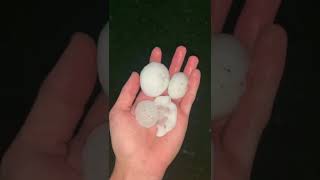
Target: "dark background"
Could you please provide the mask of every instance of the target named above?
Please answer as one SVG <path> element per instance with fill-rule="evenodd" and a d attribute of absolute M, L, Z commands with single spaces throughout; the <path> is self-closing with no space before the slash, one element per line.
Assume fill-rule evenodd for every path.
<path fill-rule="evenodd" d="M 258 150 L 252 173 L 252 179 L 320 179 L 319 133 L 318 94 L 319 75 L 316 64 L 319 59 L 318 51 L 319 47 L 318 42 L 319 11 L 314 1 L 284 0 L 277 17 L 275 21 L 285 27 L 288 33 L 289 43 L 287 61 L 284 75 L 275 104 L 271 120 L 262 137 Z M 106 21 L 107 2 L 94 0 L 80 1 L 59 1 L 27 2 L 1 6 L 1 39 L 0 43 L 1 53 L 1 95 L 0 156 L 4 153 L 23 123 L 26 116 L 33 102 L 41 83 L 55 63 L 66 46 L 71 35 L 77 31 L 86 32 L 96 39 L 100 30 Z M 244 1 L 238 0 L 232 9 L 226 28 L 227 32 L 231 30 L 236 18 Z"/>

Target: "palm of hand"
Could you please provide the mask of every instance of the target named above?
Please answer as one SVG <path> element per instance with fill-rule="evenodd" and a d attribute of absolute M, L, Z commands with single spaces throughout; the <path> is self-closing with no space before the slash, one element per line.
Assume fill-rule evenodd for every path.
<path fill-rule="evenodd" d="M 175 128 L 163 137 L 156 137 L 156 127 L 148 128 L 141 127 L 136 120 L 133 112 L 137 103 L 146 99 L 150 100 L 154 98 L 147 97 L 143 92 L 140 92 L 135 101 L 135 97 L 140 87 L 139 80 L 139 76 L 137 73 L 133 73 L 123 88 L 116 103 L 110 113 L 110 126 L 112 145 L 118 162 L 119 161 L 129 160 L 136 163 L 141 162 L 141 167 L 147 167 L 150 169 L 154 168 L 152 173 L 162 173 L 172 161 L 177 154 L 182 144 L 186 132 L 190 110 L 192 104 L 195 98 L 200 81 L 200 73 L 197 69 L 198 60 L 195 56 L 191 56 L 185 68 L 184 72 L 189 78 L 188 92 L 186 94 L 181 100 L 174 101 L 177 107 L 177 123 Z M 179 71 L 185 58 L 186 50 L 184 47 L 178 47 L 172 61 L 169 71 L 171 76 L 175 73 Z M 159 48 L 155 48 L 151 54 L 150 60 L 152 61 L 161 62 L 161 51 Z"/>
<path fill-rule="evenodd" d="M 114 121 L 120 121 L 110 129 L 114 129 L 116 130 L 111 130 L 113 134 L 115 144 L 112 146 L 115 150 L 116 154 L 120 154 L 116 157 L 134 157 L 133 162 L 143 162 L 145 166 L 152 167 L 167 167 L 176 155 L 181 145 L 183 140 L 184 132 L 173 129 L 170 135 L 160 138 L 156 137 L 156 127 L 148 128 L 141 127 L 137 122 L 131 110 L 126 112 L 116 112 L 118 113 L 111 118 L 117 119 Z M 177 122 L 186 122 L 188 118 L 186 114 L 182 113 L 178 108 Z M 185 129 L 186 124 L 182 124 L 184 129 Z M 117 143 L 122 141 L 124 143 Z M 122 140 L 125 139 L 125 142 Z M 177 125 L 178 127 L 181 125 Z"/>
<path fill-rule="evenodd" d="M 81 33 L 77 33 L 73 37 L 69 45 L 54 68 L 50 73 L 44 82 L 40 90 L 37 98 L 21 130 L 1 161 L 0 176 L 5 179 L 48 180 L 78 180 L 83 178 L 82 163 L 82 150 L 89 135 L 96 127 L 103 123 L 103 117 L 106 113 L 106 105 L 105 98 L 103 94 L 98 95 L 94 103 L 91 107 L 87 114 L 83 113 L 85 105 L 90 97 L 96 81 L 96 51 L 95 42 L 88 36 Z M 83 115 L 85 115 L 79 131 L 75 134 L 75 129 L 79 125 L 79 121 Z"/>
<path fill-rule="evenodd" d="M 63 154 L 36 153 L 27 149 L 27 147 L 17 147 L 11 146 L 15 149 L 7 154 L 6 161 L 8 162 L 5 167 L 3 175 L 6 179 L 15 179 L 38 180 L 44 179 L 51 180 L 59 179 L 64 180 L 77 180 L 82 179 L 80 167 L 74 167 L 75 163 L 69 161 L 69 157 Z M 76 161 L 80 161 L 81 157 L 78 156 Z M 24 149 L 23 153 L 20 148 Z"/>
<path fill-rule="evenodd" d="M 272 108 L 273 102 L 282 73 L 285 58 L 286 48 L 286 35 L 282 28 L 273 24 L 273 20 L 280 4 L 281 0 L 267 1 L 269 0 L 250 1 L 248 0 L 238 21 L 234 34 L 247 49 L 251 57 L 250 61 L 249 70 L 246 81 L 246 91 L 240 99 L 239 104 L 230 115 L 213 121 L 213 130 L 214 164 L 213 175 L 214 179 L 223 179 L 227 180 L 240 179 L 249 179 L 252 165 L 254 157 L 260 136 L 269 118 Z M 224 22 L 232 1 L 230 0 L 225 1 L 213 0 L 213 12 L 212 10 L 214 32 L 217 33 L 221 32 Z"/>

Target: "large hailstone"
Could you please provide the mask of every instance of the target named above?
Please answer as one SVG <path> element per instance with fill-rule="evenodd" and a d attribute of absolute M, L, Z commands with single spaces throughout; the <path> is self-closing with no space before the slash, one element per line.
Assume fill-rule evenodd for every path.
<path fill-rule="evenodd" d="M 146 128 L 149 128 L 155 125 L 158 119 L 158 108 L 154 102 L 154 101 L 149 100 L 145 100 L 138 103 L 136 109 L 135 108 L 135 113 L 136 119 L 140 125 Z"/>
<path fill-rule="evenodd" d="M 104 123 L 93 130 L 93 131 L 89 136 L 83 149 L 82 156 L 82 162 L 83 166 L 84 178 L 86 180 L 103 180 L 108 179 L 109 173 L 109 139 L 108 124 Z"/>
<path fill-rule="evenodd" d="M 105 93 L 106 94 L 108 94 L 109 86 L 109 24 L 107 23 L 104 27 L 100 33 L 99 40 L 98 38 L 97 53 L 97 66 L 99 78 L 100 82 Z"/>
<path fill-rule="evenodd" d="M 175 74 L 174 74 L 169 83 L 168 92 L 169 96 L 173 99 L 178 99 L 183 97 L 187 91 L 188 83 L 188 78 L 183 72 L 179 72 Z"/>
<path fill-rule="evenodd" d="M 158 96 L 154 101 L 158 107 L 159 117 L 157 124 L 157 131 L 156 136 L 161 137 L 165 135 L 170 131 L 176 126 L 177 116 L 177 109 L 176 105 L 172 102 L 170 97 L 168 96 Z"/>
<path fill-rule="evenodd" d="M 170 79 L 169 72 L 165 65 L 156 62 L 152 62 L 150 63 L 144 67 L 140 74 L 140 83 L 142 91 L 148 96 L 152 97 L 156 97 L 160 95 L 167 89 L 169 82 Z"/>
<path fill-rule="evenodd" d="M 153 100 L 155 101 L 146 100 L 139 102 L 136 107 L 135 112 L 136 119 L 140 125 L 144 127 L 149 128 L 155 125 L 157 125 L 157 131 L 156 136 L 161 137 L 168 133 L 170 131 L 176 126 L 177 114 L 177 109 L 176 105 L 172 102 L 170 97 L 168 96 L 158 96 L 158 97 Z"/>
<path fill-rule="evenodd" d="M 212 96 L 213 110 L 214 118 L 223 116 L 233 111 L 245 90 L 245 83 L 246 75 L 248 68 L 248 55 L 246 51 L 239 41 L 230 35 L 224 34 L 216 34 L 213 36 L 212 55 L 212 67 L 211 71 L 212 86 Z"/>

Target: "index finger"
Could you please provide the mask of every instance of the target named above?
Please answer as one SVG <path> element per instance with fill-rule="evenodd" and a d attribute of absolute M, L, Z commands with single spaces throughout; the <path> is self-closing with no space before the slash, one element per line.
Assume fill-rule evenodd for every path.
<path fill-rule="evenodd" d="M 212 0 L 211 3 L 211 16 L 212 23 L 210 24 L 214 27 L 213 28 L 214 33 L 220 33 L 222 30 L 225 23 L 226 18 L 232 3 L 232 0 Z"/>
<path fill-rule="evenodd" d="M 245 6 L 241 14 L 237 23 L 235 31 L 235 35 L 243 44 L 250 52 L 253 51 L 256 40 L 261 31 L 262 30 L 273 23 L 279 7 L 281 3 L 281 0 L 247 0 L 245 4 Z"/>
<path fill-rule="evenodd" d="M 150 62 L 156 62 L 160 63 L 162 58 L 162 53 L 160 48 L 158 47 L 156 47 L 152 50 L 150 58 Z"/>

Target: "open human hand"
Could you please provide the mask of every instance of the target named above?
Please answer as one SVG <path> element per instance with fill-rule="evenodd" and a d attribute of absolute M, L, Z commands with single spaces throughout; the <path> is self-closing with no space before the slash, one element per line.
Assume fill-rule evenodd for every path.
<path fill-rule="evenodd" d="M 156 137 L 156 127 L 149 128 L 145 128 L 139 125 L 135 118 L 134 111 L 136 104 L 140 101 L 153 98 L 147 96 L 142 92 L 138 93 L 140 88 L 139 75 L 134 72 L 124 86 L 115 104 L 111 110 L 109 116 L 111 139 L 116 158 L 115 168 L 113 173 L 111 179 L 121 179 L 124 177 L 135 177 L 135 179 L 162 179 L 166 169 L 173 160 L 180 149 L 184 139 L 187 128 L 190 111 L 193 103 L 195 99 L 200 82 L 200 72 L 197 68 L 198 62 L 198 58 L 194 56 L 190 56 L 183 72 L 189 77 L 188 89 L 186 95 L 181 99 L 173 101 L 177 107 L 178 114 L 176 127 L 169 132 L 164 137 Z M 176 49 L 169 70 L 170 76 L 180 71 L 182 65 L 186 54 L 186 48 L 181 46 Z M 151 54 L 150 61 L 155 62 L 161 62 L 162 53 L 160 48 L 154 48 Z"/>
<path fill-rule="evenodd" d="M 213 144 L 214 150 L 213 175 L 213 179 L 218 180 L 249 180 L 253 162 L 260 137 L 270 117 L 274 100 L 282 74 L 285 62 L 287 41 L 285 31 L 278 25 L 273 24 L 274 18 L 282 0 L 246 0 L 244 8 L 239 18 L 233 35 L 239 40 L 249 53 L 250 59 L 249 71 L 247 75 L 246 84 L 246 91 L 240 99 L 238 105 L 232 113 L 220 119 L 213 120 Z M 222 29 L 231 4 L 233 0 L 212 0 L 212 20 L 214 33 L 220 33 Z"/>
<path fill-rule="evenodd" d="M 73 37 L 69 45 L 54 68 L 50 73 L 42 85 L 35 103 L 22 128 L 4 156 L 1 163 L 0 174 L 0 179 L 11 180 L 80 180 L 84 178 L 82 164 L 82 150 L 85 144 L 87 138 L 94 128 L 103 123 L 103 117 L 106 113 L 106 98 L 101 93 L 96 99 L 89 111 L 85 116 L 79 131 L 75 134 L 75 130 L 79 123 L 81 118 L 84 114 L 84 109 L 91 94 L 97 79 L 96 64 L 96 49 L 95 42 L 85 34 L 77 33 Z"/>

